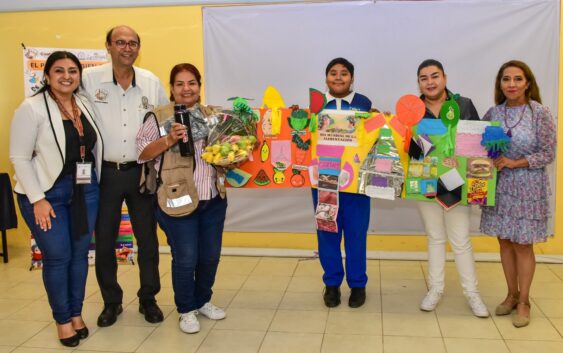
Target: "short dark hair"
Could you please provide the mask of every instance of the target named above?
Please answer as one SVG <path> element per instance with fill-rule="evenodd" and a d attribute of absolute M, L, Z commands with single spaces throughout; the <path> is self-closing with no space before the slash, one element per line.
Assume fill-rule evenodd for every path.
<path fill-rule="evenodd" d="M 442 64 L 438 61 L 434 59 L 426 59 L 418 66 L 417 73 L 417 78 L 420 74 L 420 71 L 425 68 L 430 66 L 434 66 L 438 67 L 438 69 L 442 71 L 443 74 L 445 74 L 445 71 Z"/>
<path fill-rule="evenodd" d="M 184 71 L 189 72 L 193 74 L 199 86 L 201 87 L 201 75 L 198 69 L 193 64 L 187 63 L 181 63 L 176 65 L 171 69 L 169 83 L 172 88 L 176 79 L 177 74 Z M 170 100 L 173 101 L 175 100 L 171 91 Z M 201 99 L 201 95 L 198 99 L 198 103 Z"/>
<path fill-rule="evenodd" d="M 35 95 L 42 93 L 46 91 L 50 88 L 45 78 L 48 74 L 55 62 L 61 59 L 70 59 L 75 63 L 78 68 L 80 75 L 80 83 L 74 92 L 76 93 L 79 89 L 83 87 L 82 82 L 82 73 L 83 69 L 81 64 L 78 58 L 72 53 L 68 51 L 56 51 L 51 53 L 47 59 L 44 68 L 43 73 L 44 77 L 43 86 L 37 91 Z"/>
<path fill-rule="evenodd" d="M 325 72 L 325 76 L 328 76 L 329 71 L 331 70 L 334 65 L 340 64 L 344 66 L 350 73 L 353 78 L 354 74 L 354 65 L 346 59 L 341 57 L 339 57 L 330 61 L 326 68 Z"/>
<path fill-rule="evenodd" d="M 111 44 L 111 40 L 112 36 L 114 30 L 121 27 L 125 27 L 129 28 L 136 34 L 139 45 L 141 44 L 141 40 L 139 35 L 136 31 L 131 28 L 127 26 L 121 25 L 117 25 L 119 26 L 112 27 L 106 34 L 106 42 L 107 44 Z"/>

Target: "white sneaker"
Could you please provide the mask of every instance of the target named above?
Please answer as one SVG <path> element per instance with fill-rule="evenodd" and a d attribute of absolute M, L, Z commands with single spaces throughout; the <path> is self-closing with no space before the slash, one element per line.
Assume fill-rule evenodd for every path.
<path fill-rule="evenodd" d="M 490 315 L 488 310 L 486 306 L 483 302 L 479 294 L 480 293 L 470 292 L 469 293 L 465 293 L 468 303 L 474 315 L 481 318 L 486 318 Z"/>
<path fill-rule="evenodd" d="M 179 321 L 179 326 L 182 331 L 186 333 L 196 333 L 200 331 L 200 324 L 197 318 L 197 310 L 194 310 L 187 313 L 184 313 L 180 314 Z"/>
<path fill-rule="evenodd" d="M 428 292 L 425 297 L 422 301 L 420 305 L 420 309 L 424 311 L 433 311 L 436 307 L 440 300 L 442 295 L 442 291 L 439 290 L 434 288 L 431 288 Z"/>
<path fill-rule="evenodd" d="M 220 308 L 209 302 L 207 302 L 200 308 L 198 310 L 199 313 L 212 320 L 220 320 L 225 318 L 226 314 L 224 310 Z"/>

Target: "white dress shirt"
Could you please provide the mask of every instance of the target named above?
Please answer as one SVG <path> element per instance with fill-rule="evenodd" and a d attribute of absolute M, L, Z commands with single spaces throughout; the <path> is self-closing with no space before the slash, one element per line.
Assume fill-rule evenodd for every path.
<path fill-rule="evenodd" d="M 111 62 L 103 65 L 83 70 L 83 83 L 93 102 L 98 111 L 98 122 L 105 144 L 104 160 L 114 162 L 124 163 L 137 160 L 136 143 L 136 135 L 143 122 L 145 114 L 158 106 L 170 102 L 158 77 L 146 70 L 134 66 L 134 76 L 131 86 L 124 90 L 115 79 Z"/>

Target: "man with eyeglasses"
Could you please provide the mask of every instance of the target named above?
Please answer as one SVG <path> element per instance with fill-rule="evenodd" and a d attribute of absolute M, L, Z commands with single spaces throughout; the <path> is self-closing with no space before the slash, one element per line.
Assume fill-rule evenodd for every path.
<path fill-rule="evenodd" d="M 115 245 L 120 226 L 122 202 L 126 202 L 138 248 L 138 260 L 140 276 L 140 288 L 137 293 L 139 300 L 139 310 L 148 322 L 157 323 L 163 320 L 162 312 L 156 303 L 155 296 L 160 290 L 158 243 L 154 210 L 154 196 L 140 194 L 138 188 L 142 167 L 137 163 L 136 136 L 146 113 L 155 107 L 168 102 L 165 91 L 158 77 L 148 71 L 133 65 L 139 54 L 141 42 L 138 34 L 129 26 L 117 26 L 108 31 L 105 45 L 111 57 L 111 63 L 84 70 L 83 79 L 84 85 L 99 112 L 97 121 L 104 143 L 102 170 L 100 185 L 100 204 L 98 220 L 95 231 L 96 251 L 96 274 L 104 302 L 104 308 L 97 321 L 98 326 L 104 327 L 113 325 L 122 311 L 123 292 L 117 280 L 117 266 L 115 252 Z"/>

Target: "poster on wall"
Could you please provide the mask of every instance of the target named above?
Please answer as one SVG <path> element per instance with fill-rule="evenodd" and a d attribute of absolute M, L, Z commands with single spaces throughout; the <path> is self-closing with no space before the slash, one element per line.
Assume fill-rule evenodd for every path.
<path fill-rule="evenodd" d="M 23 49 L 24 90 L 24 93 L 26 97 L 32 96 L 42 85 L 43 75 L 43 71 L 47 58 L 55 51 L 64 50 L 75 54 L 80 61 L 84 69 L 90 67 L 97 66 L 108 62 L 107 54 L 106 50 L 98 49 L 85 49 L 51 48 L 27 47 Z"/>

